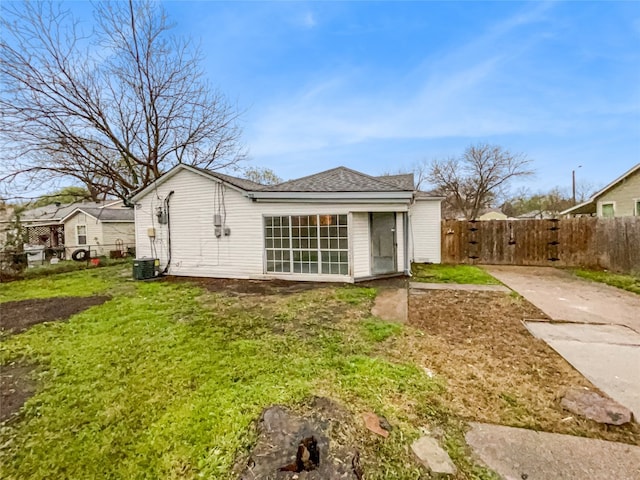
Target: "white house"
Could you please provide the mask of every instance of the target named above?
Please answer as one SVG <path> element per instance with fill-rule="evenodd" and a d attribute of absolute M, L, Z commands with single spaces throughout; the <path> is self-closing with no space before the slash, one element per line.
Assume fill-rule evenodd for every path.
<path fill-rule="evenodd" d="M 134 212 L 129 208 L 102 208 L 78 206 L 63 217 L 60 222 L 64 225 L 64 244 L 69 258 L 75 250 L 84 249 L 91 252 L 91 256 L 106 255 L 116 252 L 119 256 L 127 252 L 127 249 L 135 246 Z"/>
<path fill-rule="evenodd" d="M 440 198 L 414 191 L 412 175 L 374 177 L 342 167 L 272 186 L 261 185 L 250 181 L 185 165 L 178 165 L 134 196 L 137 257 L 158 258 L 161 271 L 170 275 L 254 279 L 278 279 L 351 282 L 385 275 L 409 273 L 411 261 L 440 263 Z"/>
<path fill-rule="evenodd" d="M 55 203 L 22 212 L 19 216 L 19 222 L 25 230 L 28 248 L 40 248 L 52 255 L 69 260 L 77 249 L 89 250 L 92 256 L 108 255 L 115 250 L 123 254 L 135 246 L 134 214 L 132 209 L 125 206 L 122 200 L 111 199 L 100 202 L 77 202 L 66 204 Z M 0 231 L 10 229 L 15 221 L 12 217 L 1 218 L 0 210 Z"/>

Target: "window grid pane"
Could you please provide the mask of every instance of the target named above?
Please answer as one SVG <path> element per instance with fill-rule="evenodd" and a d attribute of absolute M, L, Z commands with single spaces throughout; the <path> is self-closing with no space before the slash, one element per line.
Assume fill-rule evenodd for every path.
<path fill-rule="evenodd" d="M 292 216 L 265 217 L 265 234 L 266 270 L 270 273 L 292 272 L 297 273 L 344 275 L 349 274 L 347 215 L 300 215 Z"/>
<path fill-rule="evenodd" d="M 266 266 L 267 272 L 280 273 L 286 273 L 291 271 L 291 266 L 289 246 L 290 244 L 289 217 L 265 217 L 265 238 L 266 260 Z"/>

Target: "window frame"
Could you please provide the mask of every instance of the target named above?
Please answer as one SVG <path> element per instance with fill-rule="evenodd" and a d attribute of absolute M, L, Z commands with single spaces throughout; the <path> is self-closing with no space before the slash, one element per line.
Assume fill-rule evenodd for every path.
<path fill-rule="evenodd" d="M 640 198 L 634 198 L 633 201 L 633 210 L 634 216 L 640 216 Z"/>
<path fill-rule="evenodd" d="M 351 265 L 349 247 L 349 216 L 345 213 L 334 213 L 330 214 L 307 214 L 273 215 L 263 214 L 263 255 L 264 261 L 263 270 L 265 274 L 272 275 L 276 274 L 299 275 L 333 275 L 346 276 L 350 274 Z M 282 223 L 288 223 L 288 237 L 283 237 Z M 277 237 L 272 233 L 279 233 Z"/>
<path fill-rule="evenodd" d="M 87 225 L 85 224 L 77 224 L 76 227 L 76 241 L 78 246 L 86 246 L 87 244 L 88 235 L 87 230 Z M 80 232 L 80 227 L 84 228 L 84 232 L 82 235 Z M 81 242 L 79 238 L 84 237 L 84 242 Z"/>
<path fill-rule="evenodd" d="M 603 218 L 615 218 L 616 214 L 616 202 L 614 201 L 603 201 L 599 202 L 599 216 Z M 613 212 L 612 216 L 605 216 L 604 213 L 604 207 L 611 205 Z"/>

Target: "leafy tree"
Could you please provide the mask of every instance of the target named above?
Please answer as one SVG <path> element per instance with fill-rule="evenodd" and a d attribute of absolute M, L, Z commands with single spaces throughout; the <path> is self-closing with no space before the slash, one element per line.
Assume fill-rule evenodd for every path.
<path fill-rule="evenodd" d="M 98 2 L 94 3 L 95 31 L 90 35 L 84 34 L 70 12 L 59 5 L 47 2 L 3 3 L 0 19 L 0 78 L 4 86 L 0 101 L 0 132 L 4 155 L 1 182 L 25 188 L 55 180 L 73 179 L 85 185 L 94 199 L 108 193 L 125 199 L 133 191 L 150 183 L 177 163 L 186 163 L 205 168 L 216 169 L 233 165 L 244 157 L 237 121 L 239 114 L 223 95 L 210 87 L 203 75 L 200 52 L 188 41 L 170 35 L 171 26 L 160 3 L 150 0 L 123 2 Z"/>
<path fill-rule="evenodd" d="M 81 187 L 69 186 L 71 187 L 65 187 L 51 194 L 40 196 L 32 205 L 33 208 L 49 205 L 56 203 L 71 203 L 86 200 L 92 200 L 92 197 L 89 191 Z"/>
<path fill-rule="evenodd" d="M 502 206 L 502 210 L 506 215 L 515 217 L 526 214 L 530 214 L 534 217 L 542 218 L 546 214 L 556 214 L 572 206 L 573 202 L 569 195 L 565 194 L 557 187 L 546 193 L 531 194 L 522 192 L 506 201 Z"/>
<path fill-rule="evenodd" d="M 482 210 L 495 203 L 499 197 L 505 195 L 509 183 L 516 178 L 528 176 L 534 173 L 529 169 L 530 161 L 524 154 L 514 154 L 500 146 L 483 144 L 469 146 L 462 156 L 433 161 L 429 164 L 426 177 L 435 188 L 434 193 L 445 196 L 445 211 L 452 212 L 470 220 L 476 219 Z"/>

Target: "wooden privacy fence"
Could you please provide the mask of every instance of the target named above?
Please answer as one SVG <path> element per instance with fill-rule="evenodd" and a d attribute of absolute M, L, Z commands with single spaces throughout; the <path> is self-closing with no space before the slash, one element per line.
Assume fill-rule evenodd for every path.
<path fill-rule="evenodd" d="M 605 269 L 626 273 L 640 273 L 640 217 L 604 218 L 584 217 L 580 218 L 557 219 L 469 221 L 442 220 L 442 263 L 453 263 L 552 266 L 564 266 Z"/>

